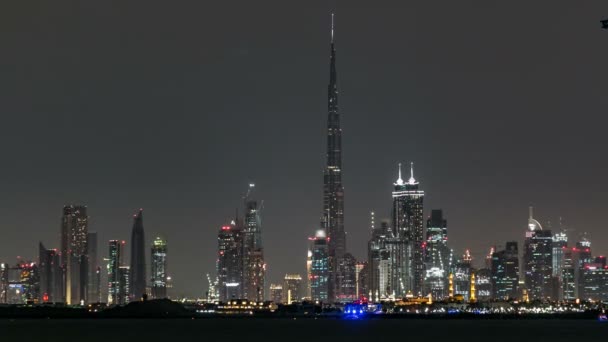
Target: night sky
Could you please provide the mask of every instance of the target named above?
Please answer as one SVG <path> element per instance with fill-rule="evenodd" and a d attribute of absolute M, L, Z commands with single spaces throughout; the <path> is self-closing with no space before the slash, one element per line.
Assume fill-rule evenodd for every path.
<path fill-rule="evenodd" d="M 202 296 L 207 287 L 205 273 L 214 271 L 218 229 L 232 218 L 250 181 L 256 183 L 258 197 L 264 200 L 263 239 L 268 267 L 267 283 L 276 282 L 286 273 L 304 273 L 307 239 L 320 224 L 327 108 L 330 11 L 336 10 L 336 42 L 342 128 L 347 248 L 358 258 L 366 257 L 370 209 L 380 218 L 390 216 L 392 182 L 396 181 L 397 163 L 414 161 L 416 177 L 426 192 L 425 209 L 444 208 L 450 244 L 458 256 L 469 247 L 479 267 L 490 246 L 512 240 L 524 241 L 529 204 L 536 206 L 536 217 L 542 224 L 562 217 L 572 230 L 570 240 L 587 231 L 595 253 L 608 253 L 606 202 L 608 168 L 606 131 L 608 102 L 608 30 L 601 30 L 599 20 L 608 17 L 606 1 L 398 1 L 392 2 L 324 1 L 11 1 L 0 4 L 0 261 L 15 263 L 17 255 L 37 261 L 37 241 L 59 248 L 60 219 L 63 204 L 87 204 L 91 220 L 90 230 L 99 232 L 100 255 L 107 258 L 107 239 L 130 239 L 133 213 L 142 206 L 147 245 L 158 234 L 168 239 L 170 273 L 178 295 Z"/>

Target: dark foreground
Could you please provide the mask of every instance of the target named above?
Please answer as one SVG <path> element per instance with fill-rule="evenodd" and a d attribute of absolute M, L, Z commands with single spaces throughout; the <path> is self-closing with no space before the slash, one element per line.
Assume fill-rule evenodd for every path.
<path fill-rule="evenodd" d="M 10 320 L 6 319 L 0 320 L 0 334 L 2 341 L 85 341 L 89 342 L 98 341 L 167 341 L 171 342 L 186 341 L 302 341 L 311 342 L 330 341 L 334 342 L 383 341 L 389 338 L 401 341 L 422 339 L 419 341 L 482 341 L 486 342 L 503 341 L 515 342 L 530 341 L 549 341 L 554 342 L 569 341 L 608 341 L 608 324 L 592 320 L 422 320 L 416 319 L 372 320 L 312 319 L 278 319 L 260 318 L 238 319 L 216 318 L 212 319 L 133 319 L 126 320 L 114 319 L 52 319 L 34 320 L 24 319 Z"/>

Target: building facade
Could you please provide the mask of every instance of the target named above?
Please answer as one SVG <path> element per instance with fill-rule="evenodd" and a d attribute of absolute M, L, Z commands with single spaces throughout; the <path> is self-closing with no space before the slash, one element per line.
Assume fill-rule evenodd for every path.
<path fill-rule="evenodd" d="M 87 207 L 82 205 L 71 206 L 64 206 L 61 227 L 61 263 L 64 270 L 63 291 L 64 300 L 68 305 L 73 304 L 77 304 L 87 301 L 88 259 L 88 244 L 87 242 L 89 217 L 87 215 Z"/>
<path fill-rule="evenodd" d="M 133 224 L 131 238 L 131 253 L 129 283 L 129 288 L 130 290 L 129 295 L 132 301 L 140 300 L 146 292 L 147 280 L 146 274 L 145 247 L 145 241 L 143 219 L 143 209 L 140 209 L 138 213 L 132 216 L 134 220 Z"/>
<path fill-rule="evenodd" d="M 243 235 L 243 250 L 242 254 L 243 260 L 243 294 L 244 298 L 252 301 L 262 301 L 266 298 L 264 292 L 265 286 L 265 269 L 264 252 L 262 242 L 261 217 L 260 215 L 261 207 L 253 197 L 254 184 L 250 184 L 248 192 L 245 198 L 245 213 Z"/>
<path fill-rule="evenodd" d="M 167 242 L 158 236 L 153 242 L 151 250 L 151 296 L 155 299 L 167 298 Z"/>
<path fill-rule="evenodd" d="M 412 163 L 409 181 L 405 183 L 401 177 L 401 167 L 399 167 L 399 177 L 394 185 L 392 213 L 392 237 L 396 239 L 391 256 L 392 271 L 391 287 L 396 297 L 401 298 L 410 293 L 414 295 L 421 295 L 423 290 L 424 272 L 424 253 L 423 249 L 424 235 L 423 207 L 424 191 L 420 190 L 418 181 L 414 177 L 413 163 Z"/>
<path fill-rule="evenodd" d="M 314 238 L 310 238 L 312 257 L 310 286 L 311 288 L 311 300 L 318 302 L 328 302 L 329 298 L 329 286 L 328 281 L 330 271 L 329 258 L 328 241 L 325 230 L 318 230 Z"/>
<path fill-rule="evenodd" d="M 553 238 L 550 230 L 544 230 L 539 222 L 533 218 L 533 212 L 530 206 L 530 213 L 528 221 L 528 232 L 527 230 L 524 246 L 524 260 L 525 284 L 527 291 L 529 300 L 540 299 L 546 299 L 551 297 L 553 293 L 553 273 L 552 269 L 553 259 Z"/>
<path fill-rule="evenodd" d="M 222 226 L 218 234 L 218 248 L 217 271 L 220 301 L 224 302 L 233 299 L 240 299 L 244 296 L 243 283 L 243 233 L 241 225 L 238 220 L 232 221 L 230 225 Z"/>
<path fill-rule="evenodd" d="M 519 298 L 519 281 L 520 277 L 519 266 L 518 245 L 516 241 L 507 242 L 504 250 L 497 251 L 492 254 L 491 269 L 492 297 L 498 300 L 506 300 Z"/>

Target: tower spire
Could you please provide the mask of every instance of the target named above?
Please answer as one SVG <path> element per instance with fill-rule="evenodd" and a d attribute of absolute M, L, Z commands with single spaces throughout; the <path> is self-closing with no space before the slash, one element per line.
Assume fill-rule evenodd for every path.
<path fill-rule="evenodd" d="M 396 182 L 396 185 L 403 185 L 404 182 L 403 182 L 401 170 L 401 163 L 398 163 L 398 178 Z"/>
<path fill-rule="evenodd" d="M 414 164 L 412 161 L 410 166 L 411 168 L 410 173 L 411 171 L 411 175 L 408 181 L 410 185 L 411 184 L 416 184 L 416 181 L 414 177 Z"/>
<path fill-rule="evenodd" d="M 331 16 L 331 42 L 333 45 L 334 41 L 334 14 L 332 11 Z"/>

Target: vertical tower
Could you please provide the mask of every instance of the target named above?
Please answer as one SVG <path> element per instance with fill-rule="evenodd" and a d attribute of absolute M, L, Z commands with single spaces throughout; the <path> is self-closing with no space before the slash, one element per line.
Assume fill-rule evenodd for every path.
<path fill-rule="evenodd" d="M 42 243 L 39 243 L 39 261 L 40 283 L 40 302 L 62 302 L 62 272 L 59 252 L 55 249 L 46 249 Z"/>
<path fill-rule="evenodd" d="M 324 170 L 324 184 L 323 207 L 321 226 L 326 232 L 328 240 L 328 248 L 330 269 L 329 278 L 329 299 L 333 300 L 339 296 L 339 284 L 336 284 L 337 259 L 341 258 L 345 253 L 346 247 L 346 239 L 344 225 L 344 191 L 342 183 L 342 131 L 340 125 L 340 118 L 338 110 L 338 96 L 336 62 L 336 53 L 334 43 L 334 16 L 332 12 L 330 52 L 330 69 L 328 91 L 327 149 L 326 154 L 326 166 Z"/>
<path fill-rule="evenodd" d="M 145 247 L 143 219 L 143 209 L 140 209 L 138 213 L 134 215 L 134 221 L 132 229 L 131 242 L 131 252 L 130 275 L 129 279 L 130 285 L 130 296 L 133 301 L 140 300 L 146 291 Z"/>
<path fill-rule="evenodd" d="M 392 235 L 399 242 L 392 253 L 393 261 L 392 288 L 397 297 L 404 296 L 409 291 L 416 295 L 421 295 L 424 275 L 423 250 L 423 237 L 424 233 L 423 210 L 424 191 L 419 189 L 419 183 L 414 177 L 413 163 L 411 163 L 411 176 L 406 183 L 401 177 L 401 165 L 399 165 L 399 176 L 392 194 L 393 199 L 392 218 Z"/>
<path fill-rule="evenodd" d="M 90 303 L 101 302 L 101 268 L 99 263 L 98 254 L 98 241 L 96 232 L 89 232 L 87 236 L 88 252 L 88 290 L 87 301 Z"/>
<path fill-rule="evenodd" d="M 316 233 L 314 238 L 310 238 L 311 242 L 312 261 L 311 268 L 310 284 L 311 290 L 311 299 L 314 301 L 327 302 L 329 298 L 328 296 L 329 288 L 328 280 L 330 274 L 329 265 L 329 253 L 327 237 L 324 230 L 318 230 Z"/>
<path fill-rule="evenodd" d="M 152 244 L 151 253 L 151 290 L 152 298 L 156 299 L 165 298 L 167 297 L 167 242 L 159 237 L 157 237 Z"/>
<path fill-rule="evenodd" d="M 218 252 L 217 271 L 220 301 L 225 301 L 233 299 L 239 299 L 243 297 L 243 260 L 242 256 L 243 248 L 243 238 L 241 225 L 236 221 L 232 221 L 230 225 L 222 226 L 218 235 Z"/>
<path fill-rule="evenodd" d="M 61 231 L 61 263 L 64 270 L 64 290 L 65 302 L 68 304 L 76 304 L 82 301 L 86 301 L 87 292 L 88 264 L 88 248 L 87 244 L 88 224 L 87 207 L 81 205 L 77 206 L 64 206 L 63 211 Z"/>
<path fill-rule="evenodd" d="M 551 230 L 543 229 L 539 222 L 533 218 L 533 208 L 530 206 L 529 213 L 528 226 L 529 230 L 527 231 L 524 246 L 524 259 L 525 283 L 528 293 L 530 299 L 545 299 L 552 296 L 552 251 L 552 237 Z"/>
<path fill-rule="evenodd" d="M 447 278 L 450 268 L 450 251 L 447 245 L 447 220 L 445 220 L 441 209 L 437 210 L 432 210 L 431 217 L 427 220 L 426 237 L 425 263 L 426 267 L 425 278 L 425 288 L 424 295 L 431 293 L 433 298 L 441 299 L 447 297 Z"/>
<path fill-rule="evenodd" d="M 125 241 L 114 240 L 110 240 L 109 243 L 108 277 L 108 304 L 121 304 L 122 300 L 120 299 L 126 295 L 122 293 L 121 280 L 122 277 L 120 269 L 123 266 L 122 263 L 123 246 L 125 245 Z"/>
<path fill-rule="evenodd" d="M 245 198 L 245 215 L 243 235 L 243 279 L 244 282 L 243 291 L 244 298 L 255 301 L 264 301 L 265 275 L 265 266 L 261 233 L 261 219 L 260 214 L 262 205 L 258 205 L 258 203 L 253 197 L 253 191 L 255 188 L 255 184 L 249 184 L 249 189 Z"/>

